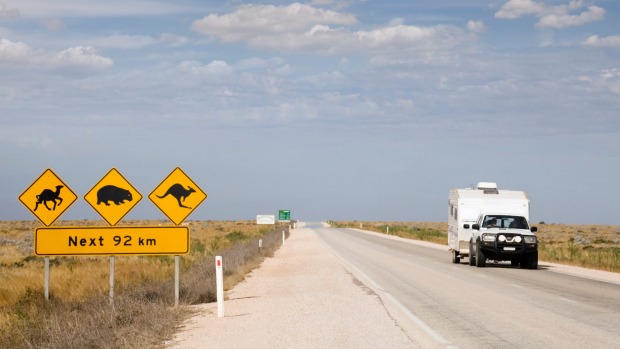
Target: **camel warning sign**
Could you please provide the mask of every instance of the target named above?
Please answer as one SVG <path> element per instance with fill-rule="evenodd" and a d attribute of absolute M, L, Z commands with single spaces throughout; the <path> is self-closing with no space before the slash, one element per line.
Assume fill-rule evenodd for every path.
<path fill-rule="evenodd" d="M 50 226 L 77 200 L 77 196 L 51 169 L 47 169 L 17 198 L 46 226 Z"/>
<path fill-rule="evenodd" d="M 165 178 L 159 186 L 157 186 L 149 196 L 149 198 L 174 224 L 178 225 L 182 223 L 194 210 L 198 206 L 206 199 L 207 194 L 202 191 L 181 169 L 177 167 Z"/>
<path fill-rule="evenodd" d="M 83 197 L 110 225 L 114 226 L 142 199 L 142 195 L 126 180 L 118 170 L 113 168 Z"/>

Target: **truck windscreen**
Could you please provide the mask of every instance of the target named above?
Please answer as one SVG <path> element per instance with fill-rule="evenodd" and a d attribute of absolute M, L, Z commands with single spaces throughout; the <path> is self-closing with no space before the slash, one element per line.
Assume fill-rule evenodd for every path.
<path fill-rule="evenodd" d="M 486 215 L 484 219 L 482 226 L 484 228 L 500 228 L 523 229 L 530 229 L 525 218 L 520 216 L 504 215 Z"/>

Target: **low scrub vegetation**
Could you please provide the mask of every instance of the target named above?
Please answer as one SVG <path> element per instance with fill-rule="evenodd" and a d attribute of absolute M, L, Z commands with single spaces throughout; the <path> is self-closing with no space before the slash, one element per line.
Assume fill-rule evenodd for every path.
<path fill-rule="evenodd" d="M 539 241 L 539 260 L 596 269 L 615 272 L 620 272 L 620 226 L 598 225 L 578 225 L 546 224 L 542 222 L 537 225 L 538 230 L 537 234 Z M 405 238 L 421 240 L 447 245 L 447 223 L 441 222 L 375 222 L 353 221 L 331 221 L 330 224 L 334 227 L 358 228 L 398 236 Z"/>
<path fill-rule="evenodd" d="M 33 232 L 39 223 L 32 221 L 0 221 L 0 343 L 0 348 L 139 348 L 163 347 L 162 343 L 174 333 L 183 319 L 189 315 L 185 307 L 174 307 L 174 256 L 150 256 L 118 257 L 115 261 L 115 298 L 112 306 L 109 301 L 109 257 L 55 257 L 50 259 L 50 301 L 45 301 L 43 291 L 43 258 L 33 256 Z M 224 261 L 225 289 L 230 289 L 281 245 L 283 230 L 288 234 L 288 226 L 261 228 L 252 221 L 232 222 L 210 221 L 189 221 L 191 236 L 190 254 L 181 257 L 180 290 L 180 304 L 194 304 L 216 301 L 214 255 L 222 255 Z M 130 221 L 118 225 L 154 226 L 170 224 L 165 221 Z M 82 226 L 105 225 L 98 221 L 72 221 L 59 223 L 64 226 Z M 263 240 L 262 249 L 258 249 L 258 238 Z"/>

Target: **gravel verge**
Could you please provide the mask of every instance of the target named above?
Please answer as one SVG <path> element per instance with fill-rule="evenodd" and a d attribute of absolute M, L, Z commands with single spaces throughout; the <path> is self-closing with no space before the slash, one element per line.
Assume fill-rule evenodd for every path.
<path fill-rule="evenodd" d="M 339 260 L 329 252 L 312 230 L 299 225 L 273 257 L 264 261 L 261 267 L 249 274 L 246 280 L 226 293 L 224 318 L 217 318 L 217 303 L 211 303 L 189 307 L 198 314 L 185 322 L 181 330 L 165 347 L 173 349 L 208 348 L 420 348 L 420 343 L 407 336 L 387 312 L 380 298 L 345 269 Z"/>

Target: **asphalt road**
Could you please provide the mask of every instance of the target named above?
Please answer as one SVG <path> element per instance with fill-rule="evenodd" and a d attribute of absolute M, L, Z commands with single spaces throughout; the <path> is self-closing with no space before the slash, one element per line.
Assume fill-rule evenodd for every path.
<path fill-rule="evenodd" d="M 328 249 L 338 257 L 353 275 L 380 296 L 386 308 L 402 329 L 413 338 L 424 336 L 432 346 L 450 348 L 620 348 L 620 280 L 600 281 L 585 275 L 579 276 L 560 273 L 549 264 L 540 261 L 538 270 L 522 270 L 506 264 L 496 264 L 481 268 L 469 266 L 466 259 L 460 264 L 453 264 L 447 248 L 420 245 L 356 230 L 327 228 L 309 224 Z"/>

